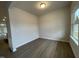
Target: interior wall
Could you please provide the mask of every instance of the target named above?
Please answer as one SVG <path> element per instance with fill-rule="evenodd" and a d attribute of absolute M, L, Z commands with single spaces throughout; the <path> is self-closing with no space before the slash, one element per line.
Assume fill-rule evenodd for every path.
<path fill-rule="evenodd" d="M 68 42 L 70 31 L 70 7 L 68 6 L 61 8 L 51 12 L 40 17 L 40 38 L 51 39 L 52 40 L 63 41 Z"/>
<path fill-rule="evenodd" d="M 73 43 L 73 39 L 70 39 L 70 43 L 75 56 L 76 57 L 78 57 L 79 59 L 79 46 L 76 45 L 74 41 Z M 74 16 L 75 11 L 79 8 L 79 2 L 72 2 L 71 9 L 71 20 L 75 19 L 73 18 Z"/>
<path fill-rule="evenodd" d="M 13 8 L 9 8 L 9 14 L 10 22 L 11 34 L 12 40 L 13 50 L 14 50 L 18 47 L 31 41 L 35 39 L 39 38 L 38 31 L 38 26 L 37 17 L 35 15 L 29 14 L 29 13 L 22 10 L 18 8 L 12 7 Z"/>

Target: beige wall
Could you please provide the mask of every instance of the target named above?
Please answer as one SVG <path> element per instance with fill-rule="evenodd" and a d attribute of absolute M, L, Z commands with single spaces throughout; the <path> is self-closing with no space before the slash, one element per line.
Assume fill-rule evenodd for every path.
<path fill-rule="evenodd" d="M 44 38 L 53 40 L 62 41 L 68 42 L 69 36 L 70 32 L 69 34 L 70 28 L 70 7 L 65 7 L 61 8 L 51 12 L 40 17 L 40 38 Z"/>
<path fill-rule="evenodd" d="M 37 17 L 36 16 L 22 10 L 18 8 L 12 7 L 13 8 L 9 8 L 9 14 L 10 22 L 11 32 L 12 42 L 14 52 L 16 49 L 17 48 L 22 45 L 27 43 L 33 40 L 38 38 L 39 37 L 38 34 L 38 30 Z"/>
<path fill-rule="evenodd" d="M 79 46 L 76 45 L 75 42 L 74 43 L 72 39 L 70 39 L 70 43 L 75 56 L 76 57 L 78 57 L 79 59 Z M 79 2 L 72 2 L 71 9 L 71 20 L 75 19 L 73 18 L 74 16 L 74 14 L 77 9 L 78 7 L 79 9 Z"/>

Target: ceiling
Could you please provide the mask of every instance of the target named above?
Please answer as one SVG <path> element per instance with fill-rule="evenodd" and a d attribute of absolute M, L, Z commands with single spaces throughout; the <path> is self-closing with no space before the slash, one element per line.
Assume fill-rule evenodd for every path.
<path fill-rule="evenodd" d="M 28 12 L 38 16 L 42 15 L 57 9 L 60 8 L 67 6 L 69 6 L 71 2 L 67 1 L 44 1 L 42 2 L 46 3 L 46 8 L 42 8 L 44 9 L 40 8 L 40 5 L 41 1 L 15 1 L 17 2 L 12 2 L 10 6 L 11 7 L 16 7 Z"/>

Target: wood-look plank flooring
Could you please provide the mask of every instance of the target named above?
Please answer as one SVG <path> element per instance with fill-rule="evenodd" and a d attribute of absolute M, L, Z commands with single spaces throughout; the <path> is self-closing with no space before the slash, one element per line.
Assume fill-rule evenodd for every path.
<path fill-rule="evenodd" d="M 15 53 L 13 54 L 17 57 L 22 58 L 73 58 L 74 56 L 71 48 L 69 44 L 70 43 L 64 42 L 55 41 L 51 40 L 43 39 L 38 39 L 36 40 L 35 40 L 29 43 L 24 45 L 24 46 L 19 47 Z"/>
<path fill-rule="evenodd" d="M 9 46 L 7 42 L 4 40 L 0 40 L 0 58 L 10 58 L 14 57 L 12 52 L 10 52 Z"/>
<path fill-rule="evenodd" d="M 74 55 L 70 46 L 69 43 L 65 42 L 61 42 L 52 40 L 42 39 L 37 39 L 24 45 L 18 48 L 17 47 L 17 51 L 13 53 L 9 51 L 11 50 L 8 49 L 8 46 L 7 46 L 4 48 L 3 48 L 5 52 L 3 53 L 5 54 L 2 54 L 4 57 L 11 58 L 74 58 Z M 1 49 L 1 48 L 0 47 L 0 49 Z M 1 50 L 0 52 L 1 53 Z"/>

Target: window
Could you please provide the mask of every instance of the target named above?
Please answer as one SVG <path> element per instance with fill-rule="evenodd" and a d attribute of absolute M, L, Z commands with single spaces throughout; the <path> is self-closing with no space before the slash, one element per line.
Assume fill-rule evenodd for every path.
<path fill-rule="evenodd" d="M 73 19 L 71 21 L 71 37 L 76 44 L 78 45 L 79 37 L 79 10 L 78 8 L 74 14 Z"/>

